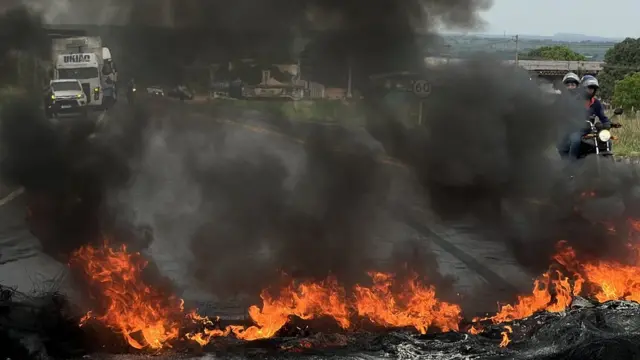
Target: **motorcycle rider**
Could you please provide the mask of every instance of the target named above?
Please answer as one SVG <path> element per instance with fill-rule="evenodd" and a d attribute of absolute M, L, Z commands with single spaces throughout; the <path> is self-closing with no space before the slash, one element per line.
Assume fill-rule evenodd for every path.
<path fill-rule="evenodd" d="M 586 75 L 582 79 L 581 83 L 585 91 L 585 95 L 587 112 L 588 119 L 593 123 L 597 117 L 601 125 L 597 126 L 606 129 L 611 129 L 611 123 L 609 119 L 605 114 L 604 107 L 599 99 L 595 96 L 599 88 L 599 82 L 594 76 Z"/>
<path fill-rule="evenodd" d="M 133 101 L 133 97 L 136 91 L 136 87 L 134 78 L 131 78 L 127 85 L 127 95 L 129 103 L 132 103 Z"/>

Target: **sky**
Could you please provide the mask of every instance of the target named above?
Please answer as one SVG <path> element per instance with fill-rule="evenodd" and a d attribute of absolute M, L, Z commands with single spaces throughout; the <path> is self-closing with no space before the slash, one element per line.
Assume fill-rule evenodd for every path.
<path fill-rule="evenodd" d="M 636 38 L 640 37 L 640 26 L 638 22 L 640 18 L 640 0 L 493 0 L 494 6 L 488 11 L 481 13 L 487 24 L 485 28 L 475 32 L 487 34 L 505 35 L 538 35 L 549 36 L 559 33 L 568 33 L 617 38 L 632 37 Z M 0 0 L 0 3 L 21 1 L 45 7 L 45 11 L 48 22 L 55 23 L 54 18 L 63 23 L 74 23 L 73 19 L 91 18 L 99 23 L 108 22 L 106 18 L 126 18 L 123 16 L 113 16 L 116 7 L 111 4 L 121 4 L 123 0 L 103 0 L 98 3 L 103 7 L 103 11 L 96 11 L 94 6 L 71 7 L 71 2 L 79 0 Z M 69 10 L 73 8 L 83 12 L 81 17 L 77 13 L 71 14 Z"/>
<path fill-rule="evenodd" d="M 481 13 L 488 25 L 480 32 L 487 34 L 510 34 L 541 35 L 545 36 L 557 33 L 568 33 L 619 38 L 632 37 L 636 38 L 640 37 L 640 26 L 638 22 L 640 18 L 640 0 L 610 0 L 606 1 L 598 0 L 494 0 L 494 4 L 491 10 Z"/>

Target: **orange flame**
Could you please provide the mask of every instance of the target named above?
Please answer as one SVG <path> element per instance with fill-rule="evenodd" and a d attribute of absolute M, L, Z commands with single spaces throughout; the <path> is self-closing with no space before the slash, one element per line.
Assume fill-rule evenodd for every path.
<path fill-rule="evenodd" d="M 369 319 L 376 324 L 391 327 L 404 327 L 411 326 L 424 335 L 432 324 L 443 331 L 458 330 L 458 325 L 461 319 L 461 310 L 459 306 L 437 300 L 435 294 L 435 288 L 431 286 L 425 286 L 419 283 L 415 274 L 405 285 L 399 295 L 395 296 L 391 290 L 393 283 L 393 275 L 381 273 L 370 273 L 374 285 L 370 288 L 355 285 L 355 305 L 358 315 Z"/>
<path fill-rule="evenodd" d="M 345 298 L 344 289 L 338 286 L 336 279 L 329 278 L 321 283 L 303 283 L 294 288 L 293 284 L 281 290 L 280 295 L 277 299 L 272 298 L 266 290 L 262 292 L 263 307 L 251 306 L 249 310 L 249 315 L 256 325 L 248 328 L 234 326 L 230 329 L 238 338 L 246 340 L 253 340 L 272 337 L 288 322 L 289 316 L 293 315 L 307 320 L 323 316 L 333 317 L 343 329 L 350 327 L 349 312 Z"/>
<path fill-rule="evenodd" d="M 603 302 L 611 300 L 624 300 L 640 302 L 640 245 L 636 244 L 629 244 L 630 251 L 630 255 L 633 260 L 631 264 L 622 264 L 617 262 L 607 261 L 601 261 L 582 265 L 582 271 L 589 282 L 595 285 L 597 290 L 593 295 L 598 301 Z"/>
<path fill-rule="evenodd" d="M 504 305 L 497 314 L 489 318 L 495 323 L 511 322 L 511 321 L 528 317 L 539 311 L 557 312 L 564 311 L 570 304 L 576 288 L 572 288 L 568 278 L 564 277 L 559 271 L 556 271 L 557 279 L 552 279 L 552 273 L 548 272 L 542 275 L 541 279 L 535 279 L 533 290 L 531 295 L 519 296 L 516 305 Z"/>
<path fill-rule="evenodd" d="M 629 219 L 628 221 L 632 228 L 632 230 L 637 231 L 635 232 L 640 232 L 640 220 L 633 219 Z"/>
<path fill-rule="evenodd" d="M 473 324 L 468 330 L 467 332 L 472 335 L 477 335 L 483 332 L 485 330 L 478 324 Z M 475 321 L 473 322 L 480 320 L 476 318 L 472 320 Z"/>
<path fill-rule="evenodd" d="M 577 260 L 575 251 L 562 240 L 558 245 L 558 253 L 553 257 L 556 262 L 564 267 L 567 272 L 571 273 L 572 278 L 565 277 L 559 271 L 555 271 L 556 279 L 551 279 L 551 270 L 535 281 L 533 293 L 527 296 L 520 296 L 516 305 L 506 305 L 501 308 L 499 313 L 489 318 L 495 323 L 507 322 L 527 317 L 538 311 L 559 312 L 569 307 L 573 297 L 583 293 L 585 283 L 589 283 L 591 291 L 587 294 L 594 297 L 600 302 L 615 300 L 624 300 L 640 302 L 640 244 L 629 244 L 630 250 L 630 255 L 634 258 L 632 264 L 625 264 L 614 261 L 598 261 L 581 263 Z M 630 219 L 631 231 L 640 232 L 640 221 Z"/>
<path fill-rule="evenodd" d="M 229 327 L 223 330 L 214 328 L 205 328 L 201 332 L 197 332 L 187 333 L 185 336 L 187 339 L 198 343 L 199 345 L 204 346 L 211 342 L 212 338 L 218 337 L 229 336 L 231 329 Z M 214 323 L 208 317 L 200 315 L 193 311 L 186 315 L 194 324 L 203 325 L 213 327 Z"/>
<path fill-rule="evenodd" d="M 393 275 L 381 273 L 370 273 L 374 283 L 372 287 L 354 286 L 354 300 L 347 301 L 344 288 L 339 287 L 335 279 L 331 278 L 319 283 L 304 283 L 295 288 L 291 285 L 283 289 L 277 299 L 272 298 L 267 292 L 262 292 L 263 305 L 261 309 L 253 305 L 249 310 L 250 317 L 256 325 L 248 328 L 232 327 L 232 331 L 238 338 L 249 340 L 272 337 L 285 325 L 292 314 L 304 320 L 327 316 L 334 318 L 340 327 L 347 329 L 351 326 L 350 317 L 354 308 L 357 315 L 367 318 L 375 324 L 388 327 L 401 327 L 412 326 L 424 334 L 432 324 L 445 331 L 458 329 L 458 324 L 461 319 L 461 309 L 456 305 L 438 301 L 435 297 L 435 288 L 421 285 L 415 276 L 406 283 L 399 295 L 395 295 L 391 290 L 393 283 Z"/>
<path fill-rule="evenodd" d="M 369 273 L 373 281 L 373 287 L 356 285 L 353 298 L 348 298 L 336 279 L 331 277 L 319 282 L 292 283 L 280 290 L 276 298 L 266 291 L 262 292 L 263 307 L 253 306 L 249 307 L 249 314 L 255 325 L 247 327 L 232 324 L 220 330 L 208 317 L 199 315 L 194 311 L 185 314 L 182 300 L 164 296 L 143 282 L 142 271 L 147 264 L 138 253 L 129 254 L 125 246 L 112 250 L 105 241 L 104 246 L 99 248 L 85 246 L 74 253 L 72 263 L 79 264 L 98 292 L 98 298 L 106 303 L 104 311 L 89 311 L 81 321 L 81 325 L 93 317 L 124 337 L 128 344 L 137 349 L 160 349 L 171 346 L 171 341 L 179 339 L 182 326 L 189 322 L 201 327 L 202 331 L 185 333 L 183 337 L 204 346 L 214 338 L 233 335 L 240 339 L 253 340 L 274 337 L 293 315 L 306 320 L 327 316 L 332 318 L 344 329 L 352 328 L 351 317 L 355 315 L 366 317 L 374 323 L 385 327 L 401 327 L 412 326 L 424 334 L 432 324 L 445 331 L 458 329 L 461 311 L 459 306 L 436 300 L 434 288 L 420 283 L 415 275 L 402 285 L 399 293 L 392 291 L 394 280 L 393 275 L 381 273 Z"/>
<path fill-rule="evenodd" d="M 378 325 L 388 327 L 412 327 L 424 335 L 432 325 L 443 331 L 458 331 L 461 318 L 461 307 L 437 299 L 435 288 L 421 283 L 415 275 L 404 282 L 397 281 L 392 274 L 370 272 L 372 286 L 356 285 L 350 297 L 332 276 L 320 282 L 291 283 L 280 289 L 276 296 L 266 291 L 261 292 L 262 306 L 251 306 L 248 313 L 255 325 L 247 327 L 236 325 L 219 328 L 208 318 L 193 312 L 185 313 L 182 300 L 164 295 L 155 289 L 146 285 L 142 279 L 142 271 L 147 264 L 138 253 L 128 253 L 125 246 L 113 249 L 105 243 L 103 247 L 95 248 L 86 245 L 74 253 L 72 263 L 79 264 L 97 293 L 97 299 L 104 301 L 104 308 L 90 310 L 81 321 L 81 325 L 90 319 L 96 319 L 123 336 L 129 345 L 137 349 L 159 349 L 170 347 L 172 342 L 179 339 L 185 323 L 191 323 L 201 327 L 202 331 L 183 334 L 185 338 L 204 346 L 216 337 L 233 336 L 247 341 L 272 337 L 294 316 L 307 320 L 322 317 L 331 317 L 344 329 L 353 329 L 352 320 L 356 315 Z M 640 301 L 640 245 L 630 245 L 636 263 L 626 264 L 609 261 L 579 263 L 575 251 L 564 242 L 560 242 L 554 259 L 563 270 L 551 269 L 535 280 L 532 294 L 520 296 L 515 304 L 502 306 L 496 315 L 484 319 L 497 324 L 528 317 L 538 311 L 559 312 L 568 308 L 573 298 L 586 290 L 593 290 L 590 294 L 600 301 L 619 299 Z M 505 325 L 500 346 L 505 348 L 510 342 L 511 327 Z M 480 324 L 474 324 L 467 332 L 477 334 L 483 331 Z M 632 231 L 640 232 L 640 221 L 630 221 Z"/>
<path fill-rule="evenodd" d="M 502 347 L 502 348 L 507 346 L 511 341 L 508 335 L 512 333 L 512 327 L 510 326 L 504 326 L 505 331 L 501 332 L 502 340 L 499 346 Z"/>
<path fill-rule="evenodd" d="M 576 256 L 574 250 L 567 246 L 565 242 L 558 245 L 561 249 L 555 259 L 570 271 L 574 272 L 576 277 L 581 277 L 577 274 L 582 274 L 585 280 L 589 282 L 595 290 L 590 294 L 601 302 L 612 300 L 619 300 L 640 301 L 640 244 L 629 244 L 630 252 L 633 261 L 631 265 L 612 261 L 599 261 L 581 264 L 576 260 Z M 633 231 L 640 232 L 640 222 L 634 220 L 630 220 L 631 230 L 633 236 Z M 577 291 L 580 292 L 580 286 Z"/>
<path fill-rule="evenodd" d="M 175 317 L 183 312 L 183 305 L 182 301 L 173 297 L 167 298 L 152 288 L 145 285 L 141 279 L 142 269 L 148 264 L 141 258 L 139 253 L 130 254 L 124 245 L 118 249 L 112 249 L 106 245 L 100 248 L 85 246 L 75 252 L 71 262 L 81 264 L 84 272 L 98 291 L 101 299 L 106 301 L 104 311 L 90 311 L 82 320 L 81 325 L 91 318 L 98 320 L 123 336 L 129 345 L 137 349 L 149 348 L 154 349 L 160 349 L 164 347 L 170 347 L 169 341 L 178 338 L 179 334 L 180 324 Z"/>

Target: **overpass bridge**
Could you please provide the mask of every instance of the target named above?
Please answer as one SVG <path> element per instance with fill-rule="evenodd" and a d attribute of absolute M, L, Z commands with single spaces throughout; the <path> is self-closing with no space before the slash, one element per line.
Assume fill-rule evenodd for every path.
<path fill-rule="evenodd" d="M 538 76 L 553 81 L 560 79 L 568 72 L 574 72 L 581 76 L 589 74 L 596 75 L 603 70 L 604 62 L 598 61 L 563 61 L 541 60 L 518 60 L 517 65 Z M 455 58 L 433 57 L 427 57 L 424 62 L 429 66 L 437 65 L 447 63 L 454 63 L 464 61 L 464 59 Z M 507 60 L 502 63 L 516 65 L 516 60 Z"/>
<path fill-rule="evenodd" d="M 536 73 L 541 76 L 562 76 L 570 71 L 583 75 L 589 74 L 596 75 L 603 70 L 604 62 L 596 61 L 560 61 L 538 60 L 519 60 L 517 65 L 529 71 Z M 509 60 L 508 63 L 515 64 L 515 60 Z"/>

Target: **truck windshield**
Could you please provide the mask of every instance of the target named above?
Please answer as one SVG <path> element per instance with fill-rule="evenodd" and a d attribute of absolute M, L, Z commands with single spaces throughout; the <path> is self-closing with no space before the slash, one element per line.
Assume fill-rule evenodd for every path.
<path fill-rule="evenodd" d="M 55 82 L 51 84 L 52 87 L 54 91 L 74 91 L 78 90 L 81 91 L 82 89 L 79 84 L 75 81 L 66 81 L 64 82 Z"/>
<path fill-rule="evenodd" d="M 58 74 L 59 79 L 86 79 L 97 78 L 99 77 L 98 68 L 73 68 L 69 69 L 58 69 Z"/>

